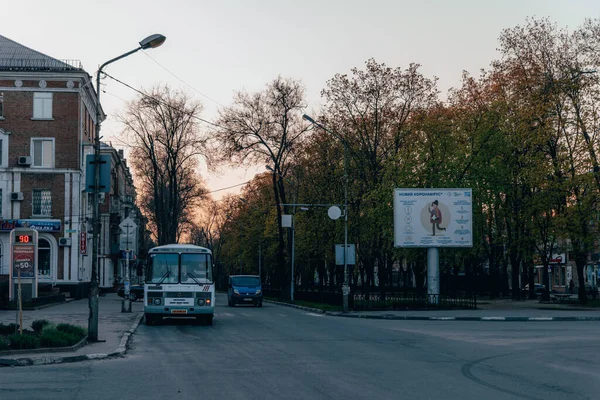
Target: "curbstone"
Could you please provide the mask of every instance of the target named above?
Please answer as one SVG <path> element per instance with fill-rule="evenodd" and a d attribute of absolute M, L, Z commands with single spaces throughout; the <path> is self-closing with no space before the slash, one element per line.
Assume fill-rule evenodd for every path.
<path fill-rule="evenodd" d="M 329 312 L 319 309 L 305 306 L 282 302 L 270 300 L 264 300 L 263 298 L 263 301 L 268 303 L 289 307 L 294 308 L 316 313 L 326 314 Z"/>
<path fill-rule="evenodd" d="M 580 321 L 600 321 L 600 317 L 581 317 L 577 316 L 555 317 L 528 317 L 506 316 L 469 317 L 451 316 L 430 316 L 412 316 L 392 315 L 388 314 L 384 315 L 354 314 L 345 314 L 338 312 L 326 312 L 325 315 L 347 318 L 378 319 L 383 320 L 407 320 L 430 321 L 463 321 L 500 322 L 557 322 Z"/>

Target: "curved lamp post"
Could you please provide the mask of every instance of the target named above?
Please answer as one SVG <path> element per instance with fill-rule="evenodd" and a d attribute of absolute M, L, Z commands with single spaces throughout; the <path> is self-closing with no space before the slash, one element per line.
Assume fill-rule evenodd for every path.
<path fill-rule="evenodd" d="M 348 148 L 346 140 L 335 132 L 330 130 L 306 114 L 304 114 L 302 118 L 309 122 L 313 125 L 324 130 L 342 142 L 344 146 L 344 280 L 342 289 L 343 295 L 343 312 L 348 313 L 348 298 L 350 290 L 349 286 L 349 282 L 347 262 L 348 240 L 348 199 L 347 188 L 348 184 L 347 163 L 347 150 Z"/>
<path fill-rule="evenodd" d="M 106 62 L 101 65 L 97 72 L 96 81 L 96 118 L 94 142 L 94 186 L 92 204 L 93 202 L 93 231 L 92 254 L 92 266 L 90 288 L 89 306 L 90 310 L 88 322 L 88 337 L 90 341 L 98 341 L 98 296 L 99 292 L 98 273 L 98 254 L 100 226 L 99 211 L 100 169 L 100 135 L 101 117 L 100 94 L 100 77 L 105 67 L 112 63 L 128 56 L 138 51 L 158 47 L 165 42 L 166 37 L 159 34 L 153 34 L 140 41 L 138 47 Z"/>

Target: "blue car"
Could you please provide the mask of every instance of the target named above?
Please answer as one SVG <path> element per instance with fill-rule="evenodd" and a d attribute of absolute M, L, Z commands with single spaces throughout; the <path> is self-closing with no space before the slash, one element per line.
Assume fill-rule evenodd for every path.
<path fill-rule="evenodd" d="M 256 275 L 236 275 L 234 276 L 229 276 L 228 285 L 228 304 L 231 308 L 237 304 L 252 304 L 255 306 L 262 307 L 263 297 L 261 282 L 260 277 Z"/>

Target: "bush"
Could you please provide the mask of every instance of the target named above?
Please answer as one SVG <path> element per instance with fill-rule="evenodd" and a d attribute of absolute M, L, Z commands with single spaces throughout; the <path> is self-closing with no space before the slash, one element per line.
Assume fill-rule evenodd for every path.
<path fill-rule="evenodd" d="M 81 338 L 71 333 L 66 332 L 57 330 L 55 327 L 51 329 L 45 329 L 40 337 L 40 343 L 42 347 L 64 347 L 71 346 L 79 342 Z"/>
<path fill-rule="evenodd" d="M 71 334 L 79 338 L 79 339 L 83 338 L 86 334 L 86 330 L 82 327 L 64 323 L 56 325 L 58 326 L 55 328 L 59 331 Z"/>
<path fill-rule="evenodd" d="M 19 325 L 14 323 L 13 323 L 6 325 L 0 323 L 0 334 L 8 335 L 13 334 L 19 329 Z"/>
<path fill-rule="evenodd" d="M 47 320 L 36 320 L 32 322 L 31 326 L 33 330 L 34 331 L 38 334 L 40 334 L 44 327 L 50 324 L 51 323 Z"/>
<path fill-rule="evenodd" d="M 32 349 L 39 348 L 40 344 L 39 339 L 35 336 L 30 335 L 26 334 L 21 335 L 17 333 L 8 337 L 10 344 L 11 349 Z"/>
<path fill-rule="evenodd" d="M 0 351 L 8 350 L 9 348 L 9 342 L 7 341 L 2 337 L 0 337 Z"/>

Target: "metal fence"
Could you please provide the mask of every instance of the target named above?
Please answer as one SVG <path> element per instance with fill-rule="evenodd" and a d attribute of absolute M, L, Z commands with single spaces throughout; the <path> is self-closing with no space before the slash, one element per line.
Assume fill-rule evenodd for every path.
<path fill-rule="evenodd" d="M 377 310 L 416 310 L 439 309 L 477 309 L 476 294 L 466 293 L 447 295 L 429 295 L 412 290 L 407 290 L 382 293 L 378 291 L 363 292 L 361 288 L 353 287 L 349 299 L 349 308 L 356 311 Z M 295 300 L 339 306 L 343 305 L 343 293 L 329 288 L 321 290 L 296 288 L 294 294 Z M 281 290 L 262 287 L 265 296 L 280 298 Z"/>
<path fill-rule="evenodd" d="M 364 293 L 354 293 L 352 296 L 352 303 L 353 309 L 357 311 L 378 310 L 418 310 L 441 309 L 476 309 L 477 305 L 475 294 L 466 294 L 449 296 L 436 294 L 432 295 L 425 294 L 409 293 L 372 293 L 368 294 Z"/>

